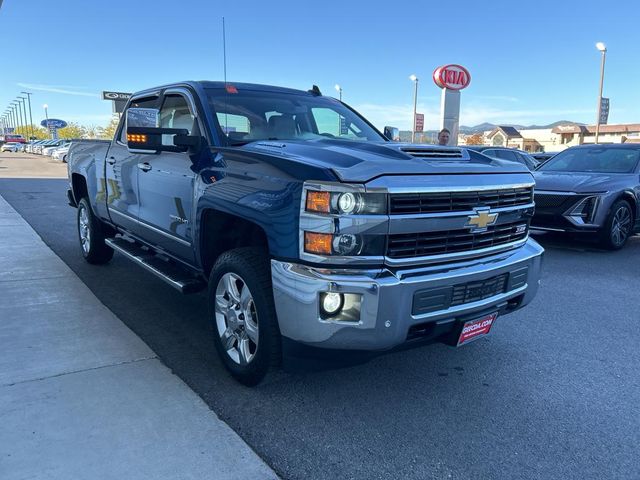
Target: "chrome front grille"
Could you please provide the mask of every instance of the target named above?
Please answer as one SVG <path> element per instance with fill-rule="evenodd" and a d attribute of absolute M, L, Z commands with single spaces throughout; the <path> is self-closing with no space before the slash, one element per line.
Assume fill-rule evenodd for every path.
<path fill-rule="evenodd" d="M 389 211 L 391 215 L 406 215 L 432 213 L 463 212 L 470 211 L 478 207 L 500 208 L 505 207 L 526 205 L 533 202 L 533 187 L 521 188 L 498 190 L 462 192 L 440 192 L 397 194 L 390 195 Z"/>
<path fill-rule="evenodd" d="M 525 220 L 518 221 L 487 227 L 486 231 L 474 233 L 467 228 L 454 230 L 398 234 L 393 234 L 388 237 L 386 256 L 392 259 L 405 259 L 415 257 L 421 257 L 464 252 L 504 245 L 526 239 L 528 234 L 529 222 Z"/>

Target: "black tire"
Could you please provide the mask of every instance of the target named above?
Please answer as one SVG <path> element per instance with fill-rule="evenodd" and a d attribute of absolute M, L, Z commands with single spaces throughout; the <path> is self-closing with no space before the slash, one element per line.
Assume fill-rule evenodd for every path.
<path fill-rule="evenodd" d="M 610 250 L 618 250 L 624 247 L 633 230 L 634 216 L 630 204 L 624 200 L 618 200 L 612 205 L 601 234 L 600 242 L 603 247 Z"/>
<path fill-rule="evenodd" d="M 104 264 L 110 261 L 115 251 L 105 244 L 105 238 L 101 222 L 93 213 L 90 205 L 86 197 L 80 200 L 77 211 L 77 224 L 78 238 L 83 256 L 88 263 L 93 264 Z M 86 214 L 86 218 L 82 216 Z"/>
<path fill-rule="evenodd" d="M 234 378 L 244 385 L 251 386 L 257 385 L 271 369 L 279 365 L 281 358 L 281 338 L 274 305 L 269 258 L 267 251 L 259 248 L 239 248 L 223 253 L 217 260 L 210 273 L 208 289 L 209 305 L 209 314 L 212 324 L 215 347 L 224 365 Z M 230 306 L 233 301 L 228 294 L 225 279 L 234 282 L 238 298 L 250 299 L 244 309 L 239 303 L 236 307 Z M 216 310 L 216 301 L 229 303 Z M 241 345 L 246 345 L 247 354 L 243 355 Z M 251 339 L 251 330 L 258 341 L 254 343 Z M 223 346 L 224 337 L 227 342 L 227 347 Z M 231 330 L 235 331 L 233 335 L 226 334 Z M 244 289 L 248 287 L 248 297 Z"/>

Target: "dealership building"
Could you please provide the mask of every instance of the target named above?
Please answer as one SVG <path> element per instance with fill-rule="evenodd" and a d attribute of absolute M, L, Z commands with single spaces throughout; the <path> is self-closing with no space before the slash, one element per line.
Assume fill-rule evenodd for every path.
<path fill-rule="evenodd" d="M 485 145 L 505 146 L 531 152 L 538 152 L 542 151 L 553 152 L 560 151 L 572 146 L 595 143 L 596 125 L 584 125 L 568 124 L 546 129 L 518 129 L 508 126 L 498 126 L 493 130 L 482 133 Z M 640 143 L 640 123 L 628 124 L 600 125 L 599 136 L 599 143 Z M 463 145 L 465 141 L 461 139 L 459 144 Z"/>

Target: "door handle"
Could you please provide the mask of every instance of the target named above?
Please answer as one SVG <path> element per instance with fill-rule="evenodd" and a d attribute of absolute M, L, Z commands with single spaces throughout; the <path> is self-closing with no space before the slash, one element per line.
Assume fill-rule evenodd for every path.
<path fill-rule="evenodd" d="M 144 162 L 146 163 L 138 163 L 137 165 L 140 170 L 147 172 L 151 170 L 152 168 L 152 166 L 148 163 Z"/>
<path fill-rule="evenodd" d="M 109 158 L 105 161 L 110 165 L 114 165 L 116 162 L 116 161 L 115 157 L 111 156 L 112 157 L 107 157 Z"/>

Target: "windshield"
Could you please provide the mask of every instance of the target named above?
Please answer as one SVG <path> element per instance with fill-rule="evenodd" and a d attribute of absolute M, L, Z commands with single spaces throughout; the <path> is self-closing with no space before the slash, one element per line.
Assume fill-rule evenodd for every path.
<path fill-rule="evenodd" d="M 577 172 L 618 173 L 632 173 L 635 169 L 640 157 L 640 149 L 628 148 L 609 148 L 601 146 L 596 146 L 588 148 L 578 148 L 566 150 L 556 155 L 545 163 L 538 169 L 542 171 Z"/>
<path fill-rule="evenodd" d="M 380 142 L 386 139 L 358 115 L 333 98 L 292 93 L 244 90 L 231 87 L 229 92 L 222 88 L 207 89 L 209 103 L 216 115 L 218 132 L 231 145 L 239 145 L 258 140 L 309 140 L 330 138 L 351 141 L 371 141 Z"/>

